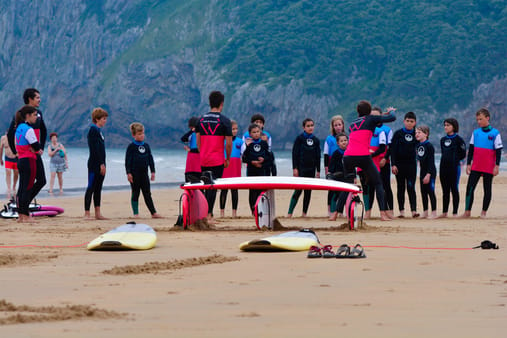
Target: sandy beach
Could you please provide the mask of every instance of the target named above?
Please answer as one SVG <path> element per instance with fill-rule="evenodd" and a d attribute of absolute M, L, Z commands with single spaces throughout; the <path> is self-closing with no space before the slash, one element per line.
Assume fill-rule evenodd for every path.
<path fill-rule="evenodd" d="M 156 247 L 148 251 L 94 252 L 86 250 L 86 244 L 99 235 L 131 220 L 130 191 L 104 192 L 102 210 L 108 221 L 83 221 L 83 196 L 43 198 L 39 203 L 64 207 L 66 213 L 52 218 L 39 218 L 37 224 L 18 224 L 15 220 L 0 219 L 0 336 L 5 337 L 335 337 L 457 337 L 500 336 L 507 330 L 507 253 L 505 249 L 507 241 L 507 175 L 494 178 L 493 198 L 486 220 L 478 218 L 482 203 L 482 183 L 478 185 L 471 219 L 396 219 L 390 222 L 380 222 L 377 204 L 373 210 L 373 219 L 367 220 L 364 228 L 349 232 L 341 226 L 346 221 L 329 222 L 326 216 L 326 192 L 313 192 L 308 218 L 279 219 L 286 229 L 313 228 L 323 245 L 363 244 L 367 259 L 308 259 L 305 252 L 259 253 L 242 252 L 237 248 L 240 242 L 270 236 L 273 232 L 256 230 L 254 218 L 249 216 L 247 191 L 240 191 L 240 219 L 220 218 L 214 229 L 197 231 L 183 230 L 175 226 L 181 189 L 153 190 L 155 205 L 165 219 L 151 219 L 142 199 L 140 203 L 141 218 L 136 222 L 148 224 L 156 230 L 158 238 Z M 277 215 L 285 215 L 292 191 L 276 191 Z M 500 250 L 469 250 L 487 239 L 499 244 Z M 462 180 L 460 214 L 464 208 L 465 176 Z M 438 210 L 441 211 L 441 189 L 437 186 Z M 302 197 L 293 215 L 301 215 Z M 231 215 L 229 203 L 225 215 Z M 418 194 L 419 211 L 423 208 Z"/>

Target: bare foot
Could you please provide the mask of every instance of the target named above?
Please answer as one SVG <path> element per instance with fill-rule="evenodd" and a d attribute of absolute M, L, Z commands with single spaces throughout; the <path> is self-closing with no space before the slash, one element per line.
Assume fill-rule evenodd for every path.
<path fill-rule="evenodd" d="M 416 218 L 420 217 L 420 214 L 414 211 L 413 213 L 412 211 L 412 218 Z"/>
<path fill-rule="evenodd" d="M 87 220 L 91 220 L 92 218 L 89 211 L 85 211 L 85 213 L 83 217 L 83 218 Z"/>
<path fill-rule="evenodd" d="M 153 213 L 155 214 L 152 214 L 152 218 L 165 218 L 163 216 L 157 213 Z"/>
<path fill-rule="evenodd" d="M 486 211 L 482 211 L 480 217 L 481 219 L 485 219 L 486 218 L 486 214 L 487 212 Z"/>
<path fill-rule="evenodd" d="M 135 214 L 131 217 L 137 219 L 140 217 L 139 214 Z"/>
<path fill-rule="evenodd" d="M 221 209 L 220 212 L 220 218 L 224 218 L 224 209 Z"/>
<path fill-rule="evenodd" d="M 237 218 L 237 210 L 232 210 L 232 218 Z"/>
<path fill-rule="evenodd" d="M 399 214 L 398 218 L 405 218 L 404 211 L 400 211 L 400 216 Z"/>
<path fill-rule="evenodd" d="M 447 216 L 447 213 L 443 213 L 439 215 L 438 218 L 447 218 L 448 214 Z"/>
<path fill-rule="evenodd" d="M 470 218 L 471 214 L 471 211 L 465 211 L 463 215 L 460 216 L 460 218 Z"/>
<path fill-rule="evenodd" d="M 366 212 L 365 210 L 364 219 L 370 219 L 371 217 L 371 210 L 367 210 Z"/>
<path fill-rule="evenodd" d="M 306 213 L 302 213 L 301 217 L 304 218 L 308 217 L 307 216 L 307 214 Z"/>
<path fill-rule="evenodd" d="M 391 221 L 392 219 L 387 215 L 386 211 L 382 211 L 380 212 L 381 218 L 380 216 L 381 221 Z"/>
<path fill-rule="evenodd" d="M 286 218 L 287 217 L 288 218 L 292 218 L 292 214 L 287 214 Z"/>
<path fill-rule="evenodd" d="M 96 215 L 95 214 L 95 219 L 98 220 L 109 220 L 109 218 L 105 217 L 100 214 Z"/>
<path fill-rule="evenodd" d="M 337 212 L 333 212 L 335 213 L 331 213 L 328 219 L 330 221 L 336 221 L 337 217 Z"/>

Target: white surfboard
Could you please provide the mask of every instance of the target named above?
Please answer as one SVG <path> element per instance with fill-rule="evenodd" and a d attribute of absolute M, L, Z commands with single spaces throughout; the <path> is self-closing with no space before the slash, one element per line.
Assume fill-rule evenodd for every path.
<path fill-rule="evenodd" d="M 149 226 L 145 224 L 137 224 L 134 222 L 130 223 L 124 224 L 105 233 L 88 243 L 87 248 L 89 250 L 145 250 L 153 248 L 156 244 L 157 238 L 155 231 Z"/>
<path fill-rule="evenodd" d="M 273 230 L 273 222 L 276 215 L 274 214 L 275 210 L 275 201 L 274 190 L 268 190 L 262 192 L 259 196 L 256 202 L 254 211 L 254 215 L 256 223 L 257 228 L 260 229 L 266 227 Z"/>
<path fill-rule="evenodd" d="M 239 247 L 241 251 L 258 251 L 262 252 L 283 251 L 306 251 L 312 246 L 320 246 L 320 242 L 316 234 L 311 229 L 303 229 L 299 231 L 291 231 L 275 235 L 260 239 L 257 239 L 241 243 Z"/>

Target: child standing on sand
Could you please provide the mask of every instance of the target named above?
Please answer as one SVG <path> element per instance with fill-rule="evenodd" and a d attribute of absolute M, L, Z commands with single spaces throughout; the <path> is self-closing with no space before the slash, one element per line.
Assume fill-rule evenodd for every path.
<path fill-rule="evenodd" d="M 476 118 L 479 128 L 474 131 L 470 140 L 466 171 L 469 176 L 466 191 L 466 203 L 464 217 L 470 217 L 474 196 L 474 190 L 481 176 L 483 177 L 484 194 L 481 218 L 485 218 L 492 196 L 492 181 L 494 176 L 498 175 L 501 157 L 501 153 L 503 148 L 501 137 L 499 131 L 490 125 L 490 112 L 485 108 L 481 108 L 476 113 Z"/>
<path fill-rule="evenodd" d="M 0 164 L 5 166 L 5 174 L 7 190 L 7 200 L 14 200 L 16 196 L 16 187 L 18 180 L 18 176 L 17 155 L 12 152 L 9 145 L 7 136 L 7 132 L 1 137 L 0 144 Z"/>
<path fill-rule="evenodd" d="M 142 191 L 145 202 L 153 218 L 161 218 L 161 216 L 157 213 L 151 196 L 150 183 L 150 179 L 148 175 L 148 168 L 150 169 L 151 175 L 151 180 L 155 181 L 155 169 L 154 162 L 150 147 L 147 143 L 144 142 L 145 138 L 144 126 L 140 123 L 136 122 L 130 125 L 130 130 L 134 141 L 127 147 L 125 159 L 125 165 L 127 178 L 131 186 L 132 195 L 131 196 L 131 204 L 135 218 L 139 218 L 139 212 L 138 203 L 141 190 Z"/>
<path fill-rule="evenodd" d="M 429 218 L 436 218 L 436 205 L 435 186 L 436 170 L 434 156 L 434 148 L 428 139 L 430 131 L 429 127 L 424 125 L 416 127 L 415 137 L 419 143 L 416 149 L 417 153 L 417 159 L 420 165 L 420 187 L 423 206 L 423 218 L 428 218 L 428 198 L 429 198 L 431 205 L 431 214 Z"/>
<path fill-rule="evenodd" d="M 94 108 L 91 115 L 93 124 L 90 127 L 87 137 L 89 152 L 89 156 L 87 165 L 88 169 L 88 185 L 85 193 L 84 204 L 85 211 L 84 218 L 87 219 L 91 219 L 90 213 L 90 209 L 92 198 L 94 203 L 95 211 L 95 219 L 100 220 L 106 220 L 107 218 L 102 215 L 100 207 L 101 203 L 101 193 L 106 171 L 106 158 L 104 136 L 102 133 L 102 128 L 106 125 L 108 114 L 103 108 Z"/>

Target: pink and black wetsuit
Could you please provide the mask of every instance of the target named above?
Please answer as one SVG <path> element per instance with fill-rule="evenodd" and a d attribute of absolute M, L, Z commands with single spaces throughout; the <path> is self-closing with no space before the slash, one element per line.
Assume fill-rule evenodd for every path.
<path fill-rule="evenodd" d="M 347 178 L 349 173 L 354 173 L 356 167 L 362 169 L 369 185 L 374 185 L 378 201 L 382 211 L 386 210 L 383 187 L 380 175 L 374 163 L 370 154 L 370 145 L 372 137 L 376 127 L 381 123 L 394 121 L 396 118 L 394 114 L 390 113 L 386 115 L 371 115 L 361 116 L 352 122 L 349 128 L 349 143 L 343 157 L 345 176 L 350 182 L 350 178 Z"/>
<path fill-rule="evenodd" d="M 202 172 L 211 171 L 215 179 L 216 178 L 221 178 L 223 174 L 225 158 L 224 159 L 225 144 L 224 140 L 229 136 L 232 137 L 232 128 L 231 121 L 225 116 L 217 112 L 210 112 L 200 117 L 196 132 L 200 138 L 200 156 L 201 170 Z M 212 215 L 216 196 L 216 189 L 208 189 L 206 192 L 206 197 L 208 201 L 208 213 Z"/>

